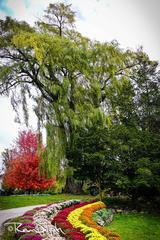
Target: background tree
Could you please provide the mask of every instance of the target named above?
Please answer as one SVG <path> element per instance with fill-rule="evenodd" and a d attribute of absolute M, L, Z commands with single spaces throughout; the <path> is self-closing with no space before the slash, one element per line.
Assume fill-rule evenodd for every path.
<path fill-rule="evenodd" d="M 12 151 L 8 149 L 5 149 L 2 153 L 1 155 L 2 159 L 2 170 L 6 170 L 9 166 L 9 162 L 12 158 Z"/>
<path fill-rule="evenodd" d="M 26 132 L 24 131 L 19 134 L 18 140 L 17 138 L 16 142 L 15 147 L 12 152 L 14 152 L 14 154 L 10 160 L 9 160 L 7 169 L 6 170 L 4 177 L 4 185 L 9 188 L 30 191 L 28 192 L 33 191 L 44 190 L 55 184 L 55 178 L 49 179 L 42 177 L 39 176 L 39 171 L 38 148 L 38 135 L 30 131 Z"/>
<path fill-rule="evenodd" d="M 68 28 L 71 28 L 72 30 L 75 20 L 75 14 L 72 10 L 71 8 L 71 4 L 67 5 L 63 3 L 55 3 L 53 4 L 49 4 L 48 8 L 45 11 L 44 19 L 40 21 L 37 22 L 37 24 L 40 30 L 61 36 L 67 33 Z"/>
<path fill-rule="evenodd" d="M 160 197 L 159 186 L 159 156 L 159 140 L 160 142 L 158 123 L 159 119 L 158 115 L 159 109 L 159 98 L 160 94 L 159 89 L 159 73 L 156 62 L 150 61 L 146 55 L 140 51 L 137 56 L 140 66 L 137 72 L 134 72 L 128 79 L 128 75 L 120 79 L 115 79 L 108 85 L 106 103 L 108 113 L 111 121 L 104 125 L 95 121 L 94 128 L 86 128 L 80 129 L 76 132 L 76 136 L 73 148 L 68 150 L 70 165 L 74 167 L 74 176 L 79 179 L 85 180 L 90 179 L 92 184 L 96 184 L 97 180 L 102 176 L 101 185 L 110 188 L 116 192 L 120 192 L 131 197 L 135 201 L 138 199 L 144 199 L 152 202 L 153 205 L 157 204 Z"/>
<path fill-rule="evenodd" d="M 96 122 L 91 128 L 87 129 L 78 129 L 75 136 L 74 143 L 71 149 L 69 148 L 67 152 L 67 156 L 69 160 L 69 165 L 73 167 L 74 171 L 74 177 L 82 182 L 82 183 L 86 182 L 91 183 L 91 186 L 97 187 L 100 195 L 100 199 L 102 200 L 102 190 L 108 187 L 106 183 L 105 175 L 113 175 L 113 168 L 114 162 L 113 155 L 113 151 L 111 151 L 111 145 L 109 140 L 110 138 L 107 128 L 103 127 L 100 123 Z"/>

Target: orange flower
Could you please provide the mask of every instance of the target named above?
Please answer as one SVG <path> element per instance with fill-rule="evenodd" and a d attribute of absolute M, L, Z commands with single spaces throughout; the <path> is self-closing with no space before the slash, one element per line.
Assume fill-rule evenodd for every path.
<path fill-rule="evenodd" d="M 99 202 L 95 205 L 89 206 L 89 207 L 84 209 L 80 217 L 80 220 L 85 224 L 90 227 L 94 228 L 100 232 L 103 236 L 107 237 L 108 240 L 120 240 L 120 236 L 116 233 L 114 233 L 102 227 L 95 222 L 94 221 L 92 217 L 92 215 L 95 211 L 99 211 L 98 210 L 106 207 L 104 203 L 100 202 Z"/>

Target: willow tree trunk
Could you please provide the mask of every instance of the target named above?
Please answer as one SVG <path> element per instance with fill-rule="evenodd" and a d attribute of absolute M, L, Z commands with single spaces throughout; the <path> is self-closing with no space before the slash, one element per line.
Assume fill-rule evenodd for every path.
<path fill-rule="evenodd" d="M 66 193 L 77 194 L 81 194 L 83 193 L 82 186 L 83 188 L 83 183 L 79 183 L 75 182 L 75 179 L 71 176 L 69 177 L 67 177 L 65 186 L 63 192 Z"/>
<path fill-rule="evenodd" d="M 77 183 L 73 177 L 74 176 L 67 176 L 65 186 L 63 190 L 63 192 L 67 193 L 76 194 L 82 194 L 83 192 L 82 188 L 83 186 L 83 182 L 79 182 Z M 71 123 L 69 123 L 69 124 L 70 140 L 68 144 L 69 144 L 69 148 L 73 148 L 72 147 L 74 143 L 74 130 Z M 72 107 L 73 112 L 75 110 L 74 108 L 74 104 Z"/>

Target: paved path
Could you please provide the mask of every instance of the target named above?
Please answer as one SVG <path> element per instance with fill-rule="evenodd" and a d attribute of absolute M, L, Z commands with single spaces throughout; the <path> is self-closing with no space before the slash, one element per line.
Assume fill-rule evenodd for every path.
<path fill-rule="evenodd" d="M 4 210 L 0 210 L 0 229 L 2 226 L 3 222 L 4 222 L 8 219 L 17 217 L 23 215 L 26 211 L 31 210 L 36 207 L 45 206 L 43 205 L 36 205 L 32 206 L 29 206 L 25 207 L 15 208 Z"/>

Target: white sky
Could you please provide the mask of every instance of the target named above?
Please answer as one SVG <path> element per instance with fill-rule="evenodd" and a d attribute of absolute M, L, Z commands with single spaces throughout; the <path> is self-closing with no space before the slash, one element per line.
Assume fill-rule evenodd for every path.
<path fill-rule="evenodd" d="M 115 39 L 119 42 L 122 48 L 131 48 L 136 50 L 138 47 L 142 45 L 147 54 L 154 60 L 160 60 L 160 7 L 160 0 L 66 0 L 65 3 L 72 3 L 73 9 L 77 12 L 76 27 L 79 32 L 88 37 L 101 41 L 111 41 Z M 59 2 L 60 1 L 46 0 L 0 0 L 0 18 L 3 18 L 9 14 L 18 19 L 24 20 L 32 24 L 43 14 L 43 10 L 47 7 L 49 3 Z M 18 128 L 24 128 L 18 124 L 14 123 L 15 115 L 12 110 L 8 99 L 0 97 L 0 152 L 11 144 L 13 139 L 17 138 Z M 35 118 L 31 117 L 31 122 L 33 127 L 35 128 L 36 124 Z"/>

